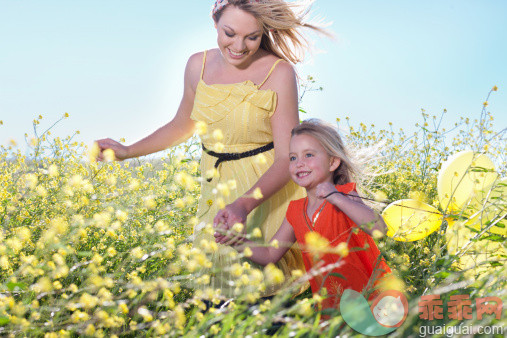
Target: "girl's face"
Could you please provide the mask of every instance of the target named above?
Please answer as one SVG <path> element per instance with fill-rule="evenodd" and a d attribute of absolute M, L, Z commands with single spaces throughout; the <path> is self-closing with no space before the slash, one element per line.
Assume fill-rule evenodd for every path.
<path fill-rule="evenodd" d="M 340 159 L 335 157 L 329 156 L 325 149 L 318 140 L 312 136 L 304 134 L 292 136 L 290 143 L 289 152 L 290 165 L 289 163 L 289 169 L 291 177 L 295 183 L 309 190 L 315 188 L 319 183 L 329 182 L 333 183 L 333 173 L 340 163 Z"/>
<path fill-rule="evenodd" d="M 252 56 L 257 52 L 260 46 L 262 35 L 262 31 L 261 27 L 253 15 L 234 6 L 228 5 L 224 10 L 218 22 L 214 23 L 218 34 L 217 40 L 218 46 L 225 60 L 232 65 L 238 67 L 247 66 L 251 60 Z"/>

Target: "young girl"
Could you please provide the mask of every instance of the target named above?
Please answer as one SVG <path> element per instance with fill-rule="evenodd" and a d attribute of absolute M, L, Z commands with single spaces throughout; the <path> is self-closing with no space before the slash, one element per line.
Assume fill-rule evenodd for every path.
<path fill-rule="evenodd" d="M 211 14 L 217 34 L 217 48 L 193 54 L 188 60 L 184 76 L 184 92 L 178 111 L 172 120 L 145 138 L 131 145 L 127 146 L 110 139 L 97 140 L 101 150 L 113 149 L 118 159 L 126 159 L 145 155 L 166 149 L 188 139 L 194 132 L 198 123 L 208 131 L 201 135 L 203 150 L 200 169 L 203 176 L 197 215 L 200 221 L 194 230 L 194 247 L 201 247 L 202 243 L 216 239 L 204 228 L 218 222 L 227 228 L 238 222 L 243 223 L 247 232 L 256 227 L 260 227 L 266 240 L 273 236 L 282 220 L 289 201 L 303 196 L 304 191 L 292 182 L 288 174 L 288 157 L 290 130 L 299 123 L 297 85 L 294 67 L 303 57 L 308 45 L 300 32 L 304 28 L 322 31 L 306 21 L 305 14 L 311 1 L 307 1 L 301 15 L 295 12 L 292 3 L 281 0 L 216 0 Z M 210 272 L 210 284 L 197 287 L 221 289 L 222 295 L 233 297 L 238 277 L 229 273 L 227 268 L 233 264 L 232 249 L 227 246 L 221 246 L 208 257 L 213 265 Z M 288 278 L 292 270 L 303 268 L 300 250 L 292 249 L 283 256 L 278 266 Z M 218 184 L 226 184 L 235 183 L 227 196 L 217 196 L 214 192 Z M 252 197 L 255 189 L 261 189 L 263 197 L 258 199 Z M 255 161 L 255 154 L 264 154 L 265 162 Z M 216 147 L 216 134 L 223 136 L 220 147 Z M 273 287 L 267 289 L 263 296 L 271 295 L 277 290 Z M 225 208 L 217 202 L 218 197 L 223 197 Z M 219 174 L 206 178 L 206 173 L 215 171 Z"/>
<path fill-rule="evenodd" d="M 385 234 L 386 225 L 380 216 L 362 202 L 351 179 L 356 170 L 345 150 L 340 136 L 334 128 L 318 120 L 313 119 L 304 122 L 292 130 L 289 151 L 290 164 L 289 169 L 292 180 L 306 190 L 307 197 L 290 202 L 283 224 L 269 242 L 278 241 L 280 245 L 260 247 L 249 241 L 232 245 L 240 252 L 249 246 L 252 252 L 251 260 L 262 265 L 277 262 L 296 240 L 302 251 L 304 263 L 307 271 L 315 267 L 316 274 L 310 281 L 312 292 L 317 293 L 326 287 L 328 296 L 323 303 L 323 308 L 338 307 L 341 292 L 345 289 L 352 289 L 359 292 L 376 285 L 380 277 L 390 271 L 371 236 L 376 231 Z M 329 251 L 321 255 L 316 255 L 314 250 L 308 250 L 314 243 L 311 233 L 316 233 L 329 241 Z M 223 238 L 219 236 L 218 241 L 224 242 Z"/>

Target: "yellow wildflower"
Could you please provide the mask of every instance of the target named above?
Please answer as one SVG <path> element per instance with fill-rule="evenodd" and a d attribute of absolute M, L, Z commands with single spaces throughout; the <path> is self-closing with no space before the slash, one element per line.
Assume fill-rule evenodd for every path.
<path fill-rule="evenodd" d="M 227 181 L 227 186 L 228 184 L 229 189 L 234 190 L 237 188 L 237 184 L 235 179 L 232 179 Z"/>
<path fill-rule="evenodd" d="M 198 135 L 203 135 L 207 133 L 207 126 L 206 122 L 202 121 L 197 121 L 195 124 L 196 131 Z"/>
<path fill-rule="evenodd" d="M 263 197 L 263 195 L 260 188 L 258 187 L 254 189 L 253 194 L 253 198 L 259 200 L 257 199 L 262 199 Z"/>
<path fill-rule="evenodd" d="M 226 205 L 224 200 L 222 199 L 224 198 L 219 198 L 216 200 L 218 208 L 221 209 L 225 208 Z"/>
<path fill-rule="evenodd" d="M 174 202 L 175 207 L 181 209 L 183 209 L 185 206 L 185 201 L 183 199 L 179 198 L 177 198 Z"/>
<path fill-rule="evenodd" d="M 224 144 L 220 142 L 216 142 L 214 146 L 214 150 L 217 152 L 222 152 L 224 150 L 225 146 Z"/>
<path fill-rule="evenodd" d="M 410 191 L 408 195 L 410 199 L 413 199 L 422 202 L 426 202 L 427 198 L 425 194 L 423 192 L 419 191 Z"/>
<path fill-rule="evenodd" d="M 344 257 L 348 256 L 349 252 L 348 246 L 346 242 L 341 242 L 335 247 L 334 251 L 341 256 Z"/>
<path fill-rule="evenodd" d="M 256 163 L 261 164 L 266 164 L 267 162 L 267 160 L 264 154 L 261 153 L 261 154 L 256 155 L 255 160 Z"/>
<path fill-rule="evenodd" d="M 94 142 L 90 148 L 88 152 L 88 158 L 90 162 L 95 162 L 100 152 L 100 148 L 97 142 Z"/>
<path fill-rule="evenodd" d="M 316 232 L 308 232 L 305 236 L 305 238 L 306 246 L 308 250 L 314 253 L 319 253 L 327 250 L 327 249 L 329 245 L 329 241 L 318 233 Z"/>
<path fill-rule="evenodd" d="M 109 247 L 107 250 L 107 254 L 111 257 L 114 257 L 117 253 L 117 252 L 113 247 Z"/>
<path fill-rule="evenodd" d="M 252 234 L 251 232 L 252 237 L 257 238 L 261 238 L 262 236 L 262 232 L 260 228 L 257 227 L 253 229 Z"/>
<path fill-rule="evenodd" d="M 387 201 L 387 195 L 382 191 L 377 191 L 376 193 L 375 191 L 374 197 L 375 201 L 382 202 Z"/>
<path fill-rule="evenodd" d="M 205 173 L 205 178 L 208 179 L 219 178 L 219 173 L 217 169 L 215 168 L 214 168 L 207 170 Z"/>
<path fill-rule="evenodd" d="M 153 197 L 149 196 L 144 199 L 144 205 L 147 209 L 151 210 L 155 208 L 157 205 L 157 204 Z"/>
<path fill-rule="evenodd" d="M 253 253 L 251 249 L 248 247 L 246 247 L 243 252 L 244 256 L 247 257 L 251 257 Z"/>
<path fill-rule="evenodd" d="M 153 321 L 153 317 L 150 311 L 145 307 L 141 307 L 138 309 L 138 313 L 142 316 L 144 321 L 146 322 L 150 322 Z"/>
<path fill-rule="evenodd" d="M 184 188 L 188 190 L 190 190 L 194 187 L 195 183 L 195 182 L 192 176 L 188 174 L 183 172 L 180 172 L 175 175 L 175 182 Z"/>
<path fill-rule="evenodd" d="M 145 253 L 142 248 L 138 247 L 137 247 L 131 250 L 131 252 L 132 256 L 137 259 L 141 259 L 144 255 Z"/>
<path fill-rule="evenodd" d="M 3 270 L 7 270 L 11 267 L 10 266 L 9 260 L 7 256 L 4 255 L 0 257 L 0 268 L 2 268 Z"/>
<path fill-rule="evenodd" d="M 107 149 L 103 151 L 103 154 L 104 158 L 107 162 L 111 162 L 115 160 L 115 154 L 114 150 L 110 149 Z"/>
<path fill-rule="evenodd" d="M 78 310 L 71 315 L 71 319 L 73 323 L 85 322 L 86 321 L 90 318 L 88 314 L 86 312 L 82 312 Z"/>
<path fill-rule="evenodd" d="M 293 277 L 295 278 L 299 278 L 303 276 L 303 271 L 299 269 L 295 269 L 297 270 L 292 270 L 292 272 L 291 272 Z"/>
<path fill-rule="evenodd" d="M 118 306 L 119 311 L 123 313 L 123 314 L 127 314 L 129 311 L 128 307 L 126 303 L 120 303 Z"/>
<path fill-rule="evenodd" d="M 231 271 L 232 275 L 238 277 L 243 273 L 243 269 L 241 265 L 237 263 L 234 263 L 231 268 Z"/>
<path fill-rule="evenodd" d="M 213 138 L 217 141 L 221 141 L 223 138 L 224 137 L 222 131 L 219 129 L 217 129 L 213 131 Z"/>
<path fill-rule="evenodd" d="M 26 187 L 33 189 L 37 186 L 38 182 L 38 179 L 36 175 L 31 173 L 29 174 L 24 175 L 24 179 Z"/>
<path fill-rule="evenodd" d="M 84 333 L 89 336 L 93 336 L 95 334 L 96 330 L 94 326 L 95 325 L 89 324 L 88 325 L 85 330 Z"/>
<path fill-rule="evenodd" d="M 58 167 L 55 165 L 53 164 L 49 166 L 48 171 L 48 175 L 51 177 L 56 177 L 58 174 Z"/>
<path fill-rule="evenodd" d="M 217 190 L 225 197 L 229 196 L 230 194 L 229 186 L 227 184 L 223 183 L 219 183 L 218 185 L 217 183 Z"/>
<path fill-rule="evenodd" d="M 385 235 L 382 232 L 376 229 L 372 231 L 372 237 L 375 239 L 379 239 L 383 237 Z"/>
<path fill-rule="evenodd" d="M 281 284 L 284 280 L 285 278 L 283 272 L 274 265 L 274 264 L 271 263 L 266 266 L 264 270 L 264 274 L 268 282 L 268 283 L 275 284 Z"/>
<path fill-rule="evenodd" d="M 242 232 L 244 228 L 244 225 L 241 223 L 236 223 L 232 226 L 232 230 L 236 232 Z"/>

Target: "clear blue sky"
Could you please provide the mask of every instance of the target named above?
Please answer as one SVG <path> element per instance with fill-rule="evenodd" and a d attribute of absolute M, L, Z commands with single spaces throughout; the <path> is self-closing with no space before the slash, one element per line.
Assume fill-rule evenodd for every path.
<path fill-rule="evenodd" d="M 185 1 L 152 0 L 148 1 L 110 1 L 0 0 L 0 119 L 5 123 L 0 128 L 0 144 L 6 144 L 11 137 L 22 144 L 24 132 L 32 133 L 31 121 L 41 113 L 44 117 L 41 127 L 47 127 L 67 111 L 71 116 L 56 128 L 53 133 L 64 137 L 80 129 L 80 139 L 87 143 L 102 137 L 126 138 L 128 144 L 143 137 L 174 117 L 182 93 L 183 73 L 187 58 L 193 53 L 216 46 L 216 34 L 209 14 L 213 0 Z M 316 0 L 312 13 L 333 23 L 331 27 L 337 38 L 333 41 L 311 35 L 319 52 L 297 68 L 301 75 L 312 74 L 325 91 L 307 94 L 302 105 L 309 113 L 304 117 L 319 117 L 329 121 L 349 116 L 354 123 L 364 122 L 384 126 L 391 120 L 396 127 L 410 128 L 420 120 L 420 108 L 437 115 L 446 107 L 449 124 L 461 116 L 477 118 L 487 92 L 496 84 L 500 90 L 491 97 L 489 109 L 495 114 L 498 131 L 507 126 L 507 2 L 503 0 L 427 0 L 423 1 L 391 0 Z"/>

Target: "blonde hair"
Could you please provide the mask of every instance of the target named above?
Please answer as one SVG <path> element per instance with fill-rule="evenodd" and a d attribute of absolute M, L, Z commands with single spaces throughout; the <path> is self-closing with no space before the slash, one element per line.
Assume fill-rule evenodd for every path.
<path fill-rule="evenodd" d="M 293 64 L 300 62 L 304 59 L 305 52 L 310 49 L 310 45 L 304 36 L 300 31 L 300 28 L 308 28 L 329 36 L 331 34 L 322 28 L 304 21 L 308 14 L 313 0 L 302 1 L 298 3 L 294 2 L 289 3 L 282 0 L 263 0 L 259 1 L 245 0 L 228 0 L 228 4 L 212 14 L 213 20 L 218 23 L 224 10 L 230 5 L 234 6 L 253 15 L 258 21 L 263 31 L 260 47 L 261 48 Z"/>
<path fill-rule="evenodd" d="M 336 128 L 330 124 L 318 119 L 309 119 L 304 121 L 299 125 L 292 129 L 291 133 L 291 137 L 298 135 L 309 135 L 315 138 L 325 149 L 329 156 L 335 157 L 340 159 L 340 164 L 333 174 L 333 180 L 334 184 L 345 184 L 351 182 L 360 175 L 360 169 L 354 162 L 351 156 L 346 149 L 342 140 Z"/>

